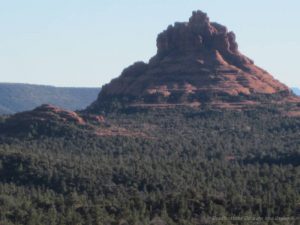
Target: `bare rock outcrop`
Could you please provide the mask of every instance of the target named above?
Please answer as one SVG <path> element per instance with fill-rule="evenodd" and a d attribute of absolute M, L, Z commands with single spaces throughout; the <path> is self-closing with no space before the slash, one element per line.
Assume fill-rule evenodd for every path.
<path fill-rule="evenodd" d="M 18 113 L 11 117 L 10 120 L 20 123 L 27 121 L 30 122 L 48 121 L 63 122 L 72 122 L 79 125 L 84 125 L 85 123 L 84 119 L 79 115 L 75 112 L 67 110 L 65 110 L 55 106 L 47 104 L 45 104 L 38 107 L 31 111 L 29 111 Z"/>
<path fill-rule="evenodd" d="M 0 124 L 0 134 L 25 134 L 37 131 L 42 134 L 44 133 L 46 134 L 50 132 L 50 127 L 56 127 L 60 130 L 68 130 L 69 126 L 75 125 L 84 129 L 90 130 L 94 130 L 106 122 L 102 115 L 92 114 L 88 114 L 80 113 L 63 109 L 53 105 L 45 104 L 30 111 L 27 111 L 15 114 L 7 118 L 4 123 Z M 57 130 L 53 133 L 59 133 Z M 92 127 L 95 125 L 95 128 Z"/>

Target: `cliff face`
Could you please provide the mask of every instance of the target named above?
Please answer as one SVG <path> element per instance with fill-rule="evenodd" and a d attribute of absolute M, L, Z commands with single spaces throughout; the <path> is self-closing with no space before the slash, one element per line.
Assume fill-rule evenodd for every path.
<path fill-rule="evenodd" d="M 295 97 L 291 93 L 288 87 L 276 80 L 268 73 L 254 64 L 253 61 L 239 52 L 234 33 L 228 31 L 226 27 L 217 23 L 210 22 L 206 14 L 200 11 L 195 11 L 188 22 L 176 23 L 158 35 L 157 40 L 157 53 L 148 63 L 138 62 L 127 68 L 122 72 L 121 76 L 113 80 L 109 84 L 104 86 L 96 101 L 88 108 L 88 111 L 97 112 L 109 107 L 113 103 L 121 104 L 125 106 L 146 106 L 151 107 L 177 105 L 187 105 L 200 106 L 204 104 L 216 107 L 230 105 L 239 105 L 256 104 L 261 103 L 262 99 L 276 99 L 276 101 L 295 101 Z"/>

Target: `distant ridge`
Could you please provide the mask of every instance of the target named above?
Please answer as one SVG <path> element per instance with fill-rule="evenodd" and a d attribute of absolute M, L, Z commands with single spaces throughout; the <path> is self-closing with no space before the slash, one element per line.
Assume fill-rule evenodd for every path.
<path fill-rule="evenodd" d="M 293 93 L 299 96 L 300 96 L 300 88 L 293 87 L 292 89 Z"/>
<path fill-rule="evenodd" d="M 0 114 L 10 114 L 23 111 L 30 110 L 42 104 L 52 104 L 68 110 L 76 110 L 83 109 L 96 99 L 99 92 L 100 92 L 100 88 L 88 88 L 58 87 L 43 85 L 38 85 L 15 83 L 0 83 Z"/>

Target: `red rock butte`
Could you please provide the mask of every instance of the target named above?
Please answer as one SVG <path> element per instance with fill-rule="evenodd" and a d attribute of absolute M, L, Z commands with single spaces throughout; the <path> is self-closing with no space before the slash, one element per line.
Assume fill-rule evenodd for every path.
<path fill-rule="evenodd" d="M 200 11 L 195 11 L 188 22 L 178 22 L 170 26 L 157 36 L 157 54 L 150 59 L 149 63 L 137 62 L 125 69 L 120 76 L 103 87 L 97 99 L 87 110 L 91 112 L 99 112 L 115 105 L 142 107 L 162 107 L 178 105 L 202 106 L 207 105 L 214 107 L 238 107 L 246 105 L 254 105 L 275 102 L 296 102 L 300 99 L 295 97 L 287 86 L 274 79 L 269 73 L 255 65 L 253 61 L 239 52 L 234 33 L 229 31 L 225 26 L 210 21 L 207 15 Z"/>

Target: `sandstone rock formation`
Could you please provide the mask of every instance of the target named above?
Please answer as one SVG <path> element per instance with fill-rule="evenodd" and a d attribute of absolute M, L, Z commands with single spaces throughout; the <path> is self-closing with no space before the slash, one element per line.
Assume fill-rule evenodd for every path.
<path fill-rule="evenodd" d="M 35 122 L 50 121 L 61 122 L 59 123 L 68 122 L 72 122 L 76 124 L 82 125 L 86 124 L 85 123 L 84 119 L 75 112 L 67 110 L 64 110 L 58 107 L 52 105 L 46 104 L 45 104 L 38 107 L 31 111 L 27 111 L 19 113 L 18 113 L 14 115 L 8 119 L 8 122 L 13 121 L 18 122 L 16 123 L 29 122 Z"/>
<path fill-rule="evenodd" d="M 22 131 L 19 129 L 29 130 L 33 127 L 41 125 L 46 128 L 48 123 L 54 123 L 60 126 L 71 125 L 71 124 L 78 125 L 85 127 L 91 127 L 91 125 L 101 125 L 106 121 L 102 115 L 88 114 L 79 113 L 59 108 L 59 107 L 47 104 L 44 104 L 30 111 L 27 111 L 15 114 L 7 118 L 4 124 L 2 124 L 0 131 L 7 131 L 11 130 L 13 132 L 17 132 Z"/>
<path fill-rule="evenodd" d="M 138 62 L 127 68 L 122 72 L 121 76 L 104 86 L 97 100 L 88 108 L 88 112 L 98 112 L 110 108 L 121 106 L 151 106 L 190 105 L 194 106 L 209 105 L 216 107 L 227 107 L 258 104 L 264 101 L 299 101 L 292 93 L 288 87 L 273 78 L 269 73 L 255 65 L 253 61 L 239 52 L 234 33 L 228 31 L 225 26 L 210 21 L 206 14 L 200 11 L 195 11 L 188 22 L 175 23 L 157 36 L 157 53 L 148 63 Z"/>

